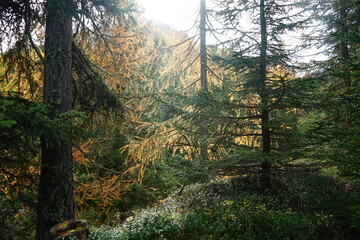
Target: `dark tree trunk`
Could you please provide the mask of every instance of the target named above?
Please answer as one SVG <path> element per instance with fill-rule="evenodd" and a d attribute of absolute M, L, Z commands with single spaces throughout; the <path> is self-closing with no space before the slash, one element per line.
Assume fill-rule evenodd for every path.
<path fill-rule="evenodd" d="M 261 118 L 262 140 L 262 150 L 265 155 L 269 154 L 271 150 L 271 137 L 269 125 L 269 94 L 267 90 L 266 84 L 267 74 L 267 49 L 268 45 L 267 38 L 267 26 L 265 12 L 265 4 L 264 0 L 260 0 L 260 23 L 261 39 L 260 54 L 259 73 L 260 81 L 259 92 L 261 100 Z M 271 162 L 265 157 L 261 166 L 262 168 L 262 183 L 264 188 L 271 188 L 270 176 L 271 166 Z"/>
<path fill-rule="evenodd" d="M 201 51 L 200 55 L 201 61 L 201 77 L 200 75 L 201 83 L 201 93 L 205 95 L 208 91 L 207 72 L 207 59 L 206 36 L 206 4 L 205 0 L 201 0 L 200 3 L 200 37 Z M 208 160 L 208 154 L 207 150 L 208 144 L 208 132 L 207 121 L 208 120 L 204 119 L 203 120 L 200 127 L 201 131 L 200 142 L 200 159 L 204 161 Z"/>
<path fill-rule="evenodd" d="M 59 223 L 74 217 L 73 194 L 72 163 L 72 151 L 71 130 L 70 121 L 62 125 L 62 137 L 54 136 L 51 138 L 42 136 L 41 141 L 41 148 L 42 152 L 41 161 L 41 168 L 39 188 L 39 197 L 37 215 L 37 240 L 50 240 L 49 229 Z M 47 15 L 46 20 L 45 43 L 45 60 L 44 67 L 45 71 L 44 88 L 44 102 L 52 106 L 51 118 L 58 118 L 60 114 L 71 110 L 72 104 L 72 76 L 71 72 L 72 60 L 71 56 L 72 26 L 72 18 L 74 6 L 72 0 L 48 0 L 46 4 L 46 11 Z"/>
<path fill-rule="evenodd" d="M 340 37 L 338 45 L 336 47 L 338 52 L 338 56 L 340 59 L 341 67 L 340 67 L 342 75 L 340 85 L 341 89 L 345 95 L 350 94 L 350 90 L 352 85 L 351 80 L 351 70 L 349 69 L 350 53 L 347 37 L 349 29 L 348 28 L 348 16 L 346 2 L 345 0 L 339 0 L 335 2 L 335 8 L 338 13 L 339 20 L 337 30 Z M 345 128 L 350 128 L 352 124 L 350 115 L 351 115 L 347 109 L 344 109 L 343 116 Z"/>
<path fill-rule="evenodd" d="M 208 91 L 207 72 L 207 57 L 206 38 L 206 4 L 205 0 L 201 0 L 200 17 L 200 33 L 201 53 L 201 91 L 207 92 Z"/>

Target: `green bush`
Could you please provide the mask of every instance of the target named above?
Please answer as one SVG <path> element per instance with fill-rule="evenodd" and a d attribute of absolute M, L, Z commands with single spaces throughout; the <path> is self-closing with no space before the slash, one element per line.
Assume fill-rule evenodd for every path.
<path fill-rule="evenodd" d="M 200 163 L 196 161 L 190 161 L 185 159 L 180 156 L 173 156 L 161 162 L 155 163 L 156 164 L 146 171 L 145 177 L 143 181 L 144 185 L 153 187 L 157 189 L 157 193 L 160 198 L 165 198 L 174 191 L 181 186 L 198 183 L 204 183 L 210 180 L 210 176 L 206 168 Z"/>
<path fill-rule="evenodd" d="M 90 233 L 91 233 L 88 239 L 91 240 L 117 240 L 126 239 L 124 238 L 123 237 L 123 232 L 109 227 L 104 227 L 102 228 L 95 228 L 91 229 Z"/>
<path fill-rule="evenodd" d="M 359 227 L 357 220 L 356 207 L 360 205 L 360 199 L 358 196 L 358 190 L 349 188 L 349 182 L 331 177 L 311 174 L 304 174 L 297 176 L 293 176 L 287 184 L 288 185 L 287 192 L 282 197 L 281 201 L 285 202 L 290 207 L 298 211 L 313 212 L 319 213 L 327 215 L 334 225 L 347 228 L 352 225 L 355 227 Z"/>
<path fill-rule="evenodd" d="M 280 211 L 271 210 L 266 208 L 266 203 L 256 204 L 245 199 L 242 203 L 229 200 L 224 201 L 220 204 L 204 209 L 200 208 L 188 214 L 184 221 L 185 231 L 192 236 L 196 236 L 205 239 L 270 239 L 318 239 L 317 234 L 322 233 L 326 226 L 326 222 L 320 220 L 320 218 L 309 214 L 299 214 L 288 210 Z"/>
<path fill-rule="evenodd" d="M 179 236 L 182 229 L 181 223 L 179 220 L 178 216 L 172 214 L 168 211 L 163 210 L 159 209 L 152 209 L 139 212 L 136 216 L 129 219 L 117 228 L 108 228 L 92 229 L 90 234 L 89 240 L 134 240 L 157 239 L 175 239 Z"/>

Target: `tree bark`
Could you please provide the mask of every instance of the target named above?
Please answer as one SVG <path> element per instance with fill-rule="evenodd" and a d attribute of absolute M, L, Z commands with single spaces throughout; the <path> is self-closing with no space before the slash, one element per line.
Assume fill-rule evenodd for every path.
<path fill-rule="evenodd" d="M 206 38 L 206 4 L 205 0 L 201 0 L 200 9 L 200 35 L 201 55 L 200 53 L 201 59 L 201 91 L 206 92 L 208 91 L 207 72 L 207 57 Z"/>
<path fill-rule="evenodd" d="M 206 4 L 205 0 L 201 0 L 200 3 L 200 43 L 201 51 L 200 55 L 201 67 L 201 77 L 200 75 L 201 83 L 201 93 L 203 97 L 208 92 L 207 71 L 207 59 L 206 36 Z M 200 159 L 205 162 L 208 158 L 208 154 L 207 150 L 208 144 L 208 132 L 207 121 L 208 120 L 204 119 L 203 120 L 200 127 L 201 134 L 200 139 Z"/>
<path fill-rule="evenodd" d="M 41 136 L 41 148 L 42 152 L 41 161 L 41 168 L 39 188 L 39 194 L 37 214 L 37 240 L 46 240 L 51 239 L 49 231 L 51 227 L 66 220 L 74 218 L 72 164 L 72 151 L 71 128 L 70 121 L 62 124 L 63 135 L 51 137 Z M 72 107 L 72 56 L 71 52 L 72 32 L 72 18 L 74 6 L 72 0 L 48 0 L 46 3 L 46 28 L 45 33 L 44 92 L 43 101 L 51 106 L 50 118 L 54 119 L 59 117 L 61 113 L 69 112 Z"/>
<path fill-rule="evenodd" d="M 348 26 L 348 15 L 347 11 L 348 11 L 345 0 L 337 0 L 335 3 L 335 10 L 337 11 L 339 20 L 338 21 L 337 31 L 340 38 L 336 47 L 338 52 L 338 56 L 340 59 L 341 66 L 340 68 L 342 75 L 340 85 L 341 89 L 345 95 L 350 94 L 350 90 L 352 85 L 351 78 L 351 70 L 349 69 L 350 55 L 348 40 L 346 39 L 349 31 Z M 346 129 L 351 127 L 352 123 L 350 115 L 351 115 L 347 109 L 344 109 L 343 114 L 344 124 Z"/>
<path fill-rule="evenodd" d="M 260 81 L 259 92 L 261 100 L 261 118 L 262 140 L 262 150 L 265 155 L 269 154 L 271 150 L 271 134 L 269 126 L 269 98 L 269 94 L 266 87 L 267 71 L 267 49 L 268 45 L 267 36 L 267 27 L 265 11 L 265 4 L 264 0 L 260 0 L 260 23 L 261 39 L 260 54 L 259 73 Z M 271 162 L 264 156 L 265 158 L 262 163 L 262 180 L 264 188 L 270 188 L 271 186 L 270 176 L 271 172 Z"/>

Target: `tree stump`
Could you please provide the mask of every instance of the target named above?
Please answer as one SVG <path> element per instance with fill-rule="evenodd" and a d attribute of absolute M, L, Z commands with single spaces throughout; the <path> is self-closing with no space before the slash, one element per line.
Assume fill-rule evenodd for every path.
<path fill-rule="evenodd" d="M 62 223 L 56 225 L 50 229 L 50 233 L 53 239 L 56 240 L 61 240 L 74 239 L 74 237 L 79 240 L 87 240 L 89 233 L 86 220 L 69 220 Z"/>

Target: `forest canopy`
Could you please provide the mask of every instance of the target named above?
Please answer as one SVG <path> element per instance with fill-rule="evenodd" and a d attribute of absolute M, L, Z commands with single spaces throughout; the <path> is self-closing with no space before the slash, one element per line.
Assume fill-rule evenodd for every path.
<path fill-rule="evenodd" d="M 57 224 L 73 219 L 87 219 L 90 231 L 89 239 L 358 239 L 360 235 L 360 36 L 360 2 L 356 0 L 230 0 L 199 0 L 198 17 L 191 31 L 181 31 L 165 24 L 145 19 L 135 0 L 3 0 L 0 5 L 0 239 L 54 239 L 50 229 Z"/>

